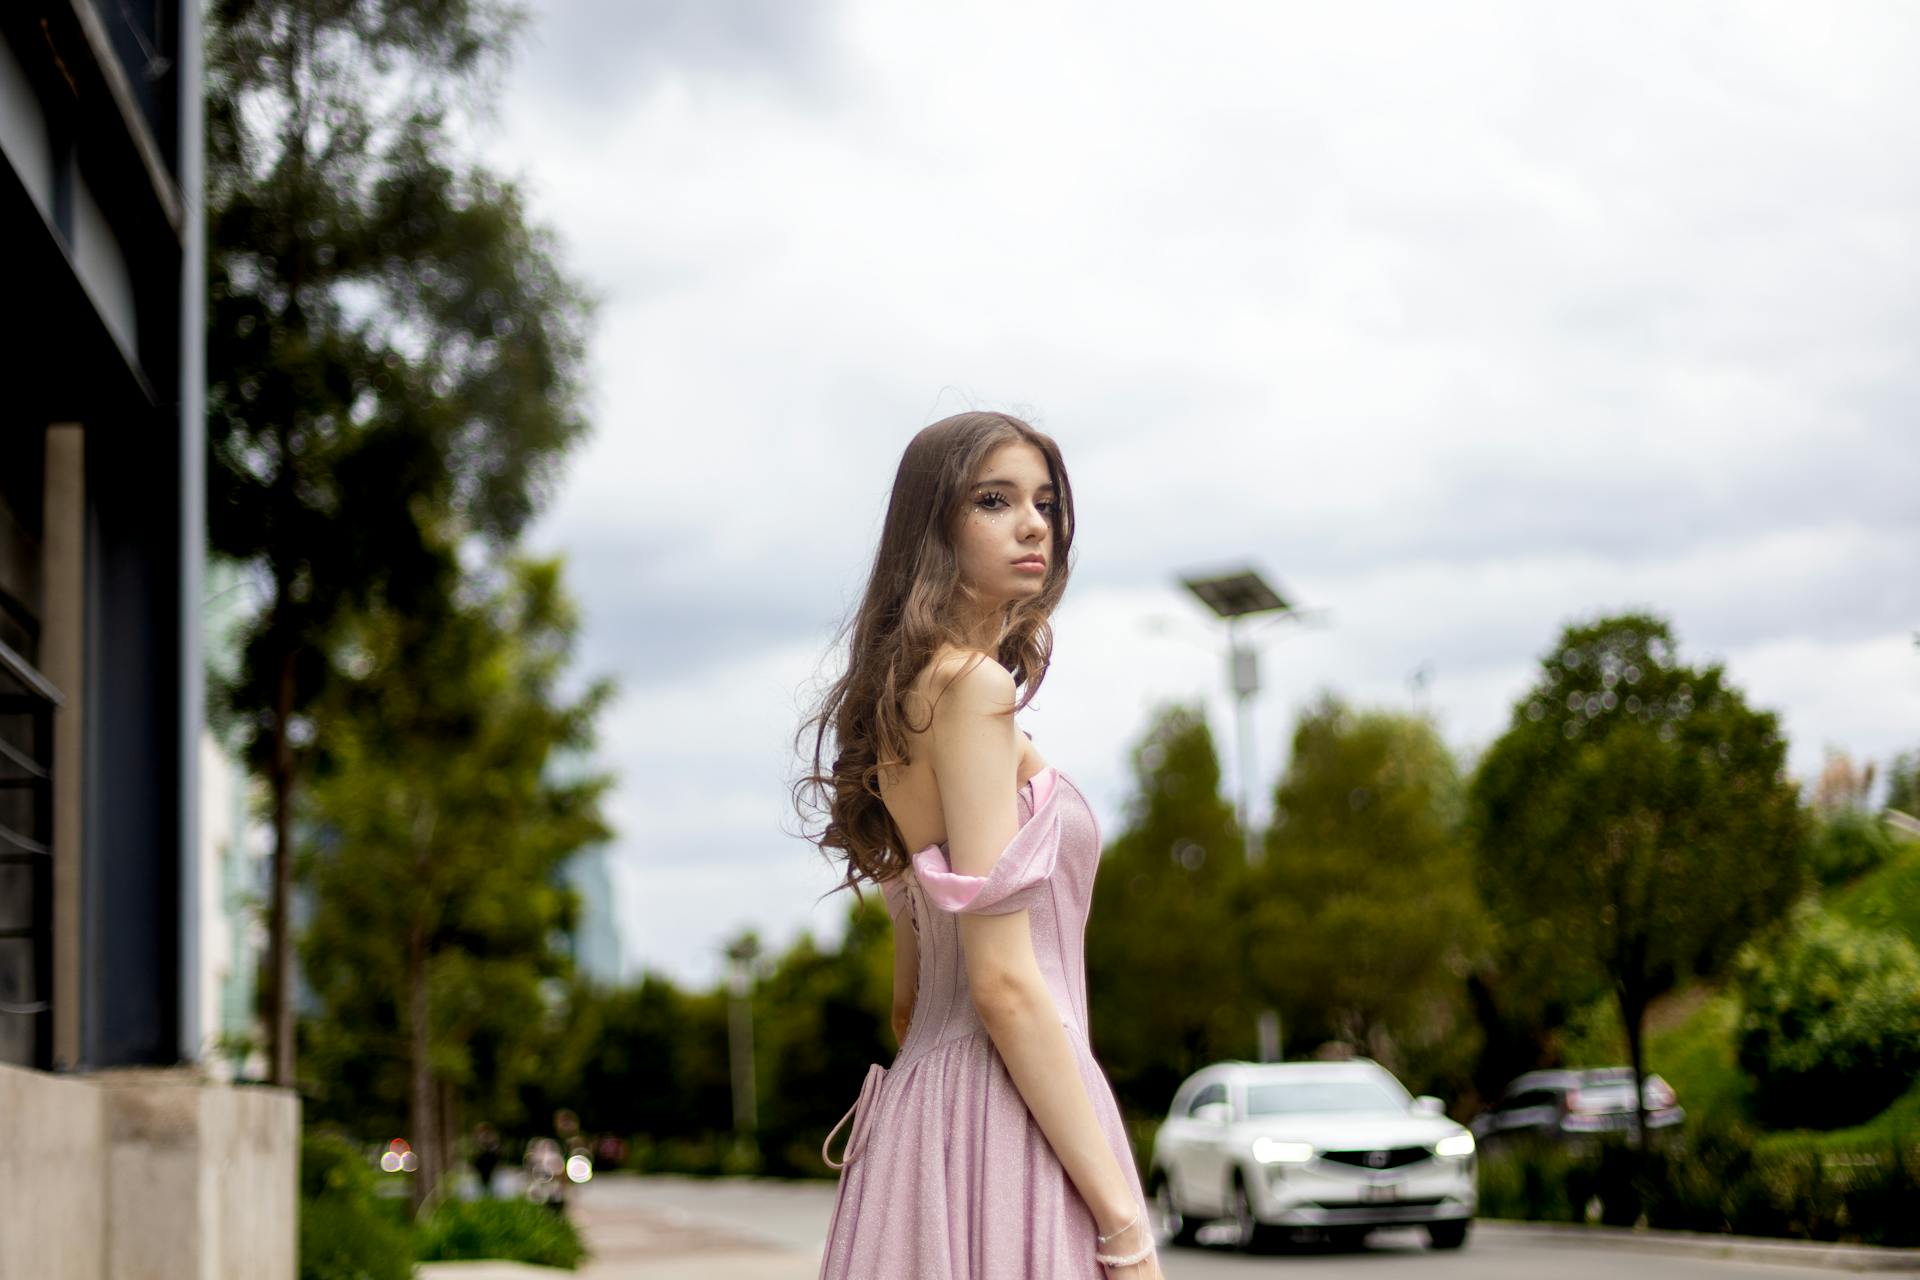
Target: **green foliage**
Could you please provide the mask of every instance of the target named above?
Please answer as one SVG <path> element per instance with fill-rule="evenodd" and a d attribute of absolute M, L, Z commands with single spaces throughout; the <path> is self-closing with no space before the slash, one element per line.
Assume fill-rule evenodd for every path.
<path fill-rule="evenodd" d="M 1752 949 L 1742 960 L 1738 988 L 1745 1008 L 1738 1027 L 1739 1063 L 1757 1082 L 1757 1107 L 1762 1117 L 1778 1125 L 1828 1128 L 1869 1118 L 1905 1091 L 1920 1063 L 1920 950 L 1893 931 L 1864 929 L 1815 909 L 1808 909 L 1784 944 Z"/>
<path fill-rule="evenodd" d="M 1611 989 L 1637 1067 L 1646 1005 L 1690 976 L 1718 972 L 1756 930 L 1778 917 L 1799 893 L 1806 831 L 1796 789 L 1785 775 L 1785 744 L 1773 714 L 1751 710 L 1717 665 L 1697 668 L 1680 663 L 1668 624 L 1646 614 L 1627 614 L 1569 627 L 1542 660 L 1539 676 L 1515 706 L 1509 727 L 1481 761 L 1470 790 L 1480 888 L 1498 929 L 1496 978 L 1487 984 L 1493 1006 L 1546 1012 L 1550 992 L 1570 1008 Z"/>
<path fill-rule="evenodd" d="M 1896 838 L 1893 855 L 1888 861 L 1838 892 L 1827 896 L 1827 904 L 1833 913 L 1861 925 L 1896 930 L 1920 946 L 1920 841 Z"/>
<path fill-rule="evenodd" d="M 1732 1122 L 1751 1117 L 1752 1080 L 1739 1065 L 1734 1036 L 1741 1012 L 1739 998 L 1731 991 L 1716 991 L 1700 1003 L 1689 1016 L 1670 1028 L 1649 1033 L 1646 1053 L 1648 1069 L 1661 1075 L 1673 1088 L 1681 1104 L 1694 1119 Z"/>
<path fill-rule="evenodd" d="M 545 981 L 563 976 L 567 962 L 553 941 L 573 920 L 575 901 L 558 873 L 571 853 L 608 835 L 598 810 L 608 780 L 567 765 L 591 749 L 593 724 L 611 689 L 597 681 L 571 702 L 557 697 L 576 623 L 554 562 L 515 561 L 499 584 L 481 584 L 431 617 L 376 610 L 355 612 L 343 643 L 356 677 L 335 687 L 315 717 L 326 750 L 308 799 L 315 839 L 302 864 L 313 904 L 302 952 L 319 1010 L 306 1028 L 312 1110 L 361 1132 L 405 1132 L 422 1156 L 421 1188 L 431 1187 L 435 1117 L 418 1114 L 421 1097 L 465 1099 L 491 1116 L 510 1116 L 521 1084 L 545 1071 Z"/>
<path fill-rule="evenodd" d="M 292 796 L 307 765 L 305 718 L 338 676 L 337 625 L 350 609 L 433 607 L 452 588 L 463 544 L 510 544 L 543 503 L 564 453 L 582 437 L 586 302 L 558 267 L 549 236 L 529 223 L 518 191 L 461 154 L 465 125 L 449 104 L 484 92 L 491 55 L 503 50 L 514 19 L 504 4 L 401 0 L 376 6 L 327 0 L 213 0 L 205 20 L 207 303 L 206 524 L 211 553 L 243 566 L 263 598 L 239 636 L 241 660 L 234 673 L 209 673 L 211 713 L 272 787 L 276 862 L 268 930 L 277 978 L 267 986 L 274 1081 L 293 1085 L 291 929 Z"/>
<path fill-rule="evenodd" d="M 689 1149 L 687 1162 L 649 1160 L 663 1146 L 676 1154 L 680 1145 L 713 1133 L 726 1134 L 725 1145 L 732 1146 L 726 997 L 721 992 L 685 993 L 657 974 L 649 974 L 634 986 L 608 991 L 580 981 L 571 984 L 543 1071 L 522 1085 L 523 1113 L 543 1120 L 561 1106 L 575 1110 L 584 1131 L 634 1137 L 629 1165 L 649 1170 L 696 1172 L 699 1161 Z"/>
<path fill-rule="evenodd" d="M 371 1206 L 361 1206 L 331 1197 L 301 1203 L 298 1248 L 301 1280 L 409 1280 L 413 1273 L 412 1247 L 407 1230 Z"/>
<path fill-rule="evenodd" d="M 1883 1110 L 1861 1124 L 1826 1130 L 1801 1129 L 1761 1134 L 1756 1140 L 1756 1149 L 1764 1153 L 1773 1151 L 1812 1150 L 1843 1156 L 1859 1151 L 1878 1148 L 1905 1135 L 1920 1135 L 1920 1079 L 1915 1079 L 1909 1088 Z"/>
<path fill-rule="evenodd" d="M 1638 1184 L 1631 1198 L 1646 1214 L 1650 1227 L 1675 1230 L 1783 1234 L 1766 1228 L 1769 1216 L 1764 1184 L 1755 1163 L 1754 1132 L 1740 1122 L 1707 1115 L 1691 1117 L 1680 1142 L 1654 1149 L 1649 1168 L 1635 1171 Z"/>
<path fill-rule="evenodd" d="M 889 1063 L 897 1049 L 890 1030 L 893 947 L 917 945 L 910 932 L 898 938 L 880 892 L 867 891 L 849 903 L 844 936 L 836 950 L 822 950 L 806 937 L 787 951 L 755 991 L 755 1042 L 759 1094 L 759 1149 L 767 1173 L 821 1175 L 831 1172 L 820 1160 L 820 1142 L 855 1100 L 870 1063 Z"/>
<path fill-rule="evenodd" d="M 544 1075 L 525 1086 L 526 1110 L 542 1116 L 563 1105 L 576 1111 L 585 1132 L 612 1132 L 631 1138 L 626 1167 L 646 1172 L 831 1176 L 819 1155 L 820 1142 L 854 1099 L 870 1063 L 891 1061 L 895 1050 L 890 1028 L 893 927 L 879 893 L 848 901 L 847 926 L 839 947 L 823 948 L 806 935 L 770 964 L 751 994 L 759 1129 L 754 1142 L 743 1144 L 734 1136 L 728 1034 L 729 995 L 724 989 L 688 994 L 656 975 L 627 990 L 606 991 L 575 984 Z"/>
<path fill-rule="evenodd" d="M 412 1273 L 412 1249 L 407 1230 L 376 1197 L 376 1176 L 365 1154 L 349 1140 L 336 1134 L 310 1130 L 302 1134 L 300 1161 L 299 1267 L 302 1280 L 408 1280 Z"/>
<path fill-rule="evenodd" d="M 1490 1218 L 1561 1222 L 1585 1221 L 1585 1200 L 1575 1203 L 1571 1186 L 1576 1157 L 1568 1148 L 1556 1144 L 1513 1141 L 1496 1147 L 1483 1146 L 1478 1163 L 1479 1215 Z"/>
<path fill-rule="evenodd" d="M 1274 793 L 1274 819 L 1262 865 L 1248 872 L 1247 954 L 1257 958 L 1252 981 L 1262 997 L 1278 1006 L 1296 1053 L 1335 1038 L 1425 1084 L 1438 1078 L 1455 1087 L 1464 1080 L 1476 1049 L 1461 979 L 1478 960 L 1484 943 L 1483 915 L 1474 891 L 1469 854 L 1461 836 L 1461 783 L 1455 763 L 1428 718 L 1385 712 L 1354 712 L 1329 695 L 1299 719 L 1289 763 Z"/>
<path fill-rule="evenodd" d="M 1884 864 L 1895 852 L 1895 841 L 1878 818 L 1859 810 L 1843 809 L 1826 817 L 1816 825 L 1808 850 L 1808 866 L 1818 883 L 1828 887 L 1842 885 Z"/>
<path fill-rule="evenodd" d="M 414 1253 L 420 1262 L 490 1259 L 577 1270 L 587 1251 L 571 1221 L 563 1214 L 522 1199 L 483 1199 L 474 1201 L 444 1200 L 415 1228 Z"/>
<path fill-rule="evenodd" d="M 1481 1214 L 1488 1217 L 1576 1222 L 1592 1219 L 1609 1225 L 1629 1225 L 1642 1218 L 1654 1228 L 1893 1245 L 1920 1244 L 1920 1216 L 1912 1211 L 1920 1187 L 1920 1131 L 1883 1135 L 1843 1151 L 1808 1142 L 1765 1140 L 1739 1124 L 1689 1122 L 1684 1134 L 1645 1153 L 1628 1152 L 1618 1141 L 1575 1147 L 1513 1142 L 1483 1152 L 1480 1169 Z"/>
<path fill-rule="evenodd" d="M 1616 1066 L 1625 1060 L 1628 1052 L 1621 1029 L 1617 1005 L 1610 998 L 1601 997 L 1572 1009 L 1563 1024 L 1554 1030 L 1560 1065 L 1571 1067 L 1603 1067 Z"/>
<path fill-rule="evenodd" d="M 1738 992 L 1730 986 L 1704 997 L 1684 1019 L 1648 1035 L 1648 1065 L 1671 1082 L 1690 1115 L 1753 1119 L 1756 1114 L 1753 1082 L 1738 1060 L 1738 1029 L 1742 1008 Z M 1840 889 L 1826 892 L 1821 906 L 1833 916 L 1868 930 L 1892 930 L 1920 943 L 1920 844 L 1896 839 L 1893 859 Z M 1850 1151 L 1900 1130 L 1920 1131 L 1920 1085 L 1915 1085 L 1885 1110 L 1860 1126 L 1794 1136 L 1795 1141 L 1829 1143 L 1834 1151 Z M 1772 1137 L 1760 1138 L 1763 1148 Z"/>
<path fill-rule="evenodd" d="M 442 1201 L 427 1217 L 415 1223 L 402 1200 L 378 1195 L 378 1175 L 360 1146 L 339 1134 L 309 1129 L 302 1137 L 300 1173 L 300 1268 L 302 1280 L 409 1280 L 415 1261 L 496 1259 L 573 1269 L 586 1254 L 576 1230 L 564 1216 L 522 1200 Z"/>
<path fill-rule="evenodd" d="M 366 1154 L 350 1139 L 339 1133 L 321 1129 L 303 1130 L 300 1154 L 300 1194 L 303 1199 L 329 1197 L 355 1203 L 371 1202 L 375 1197 L 378 1179 Z"/>
<path fill-rule="evenodd" d="M 1178 1082 L 1197 1068 L 1220 1058 L 1251 1056 L 1254 1048 L 1254 1016 L 1242 984 L 1246 961 L 1234 899 L 1244 868 L 1243 840 L 1231 804 L 1221 793 L 1221 768 L 1204 715 L 1196 708 L 1173 706 L 1158 710 L 1133 752 L 1134 791 L 1123 828 L 1107 844 L 1095 885 L 1086 944 L 1091 1042 L 1124 1110 L 1135 1116 L 1162 1114 Z"/>
<path fill-rule="evenodd" d="M 577 289 L 559 272 L 548 235 L 528 224 L 519 192 L 464 156 L 453 100 L 489 88 L 490 53 L 502 53 L 512 25 L 500 6 L 395 0 L 371 23 L 361 7 L 322 0 L 218 0 L 207 11 L 209 536 L 216 552 L 266 568 L 277 589 L 261 627 L 319 648 L 338 608 L 438 576 L 448 530 L 511 539 L 531 519 L 565 450 L 582 437 L 583 308 Z"/>
<path fill-rule="evenodd" d="M 1911 817 L 1920 818 L 1920 751 L 1900 753 L 1890 763 L 1887 770 L 1888 787 L 1885 808 L 1903 813 Z"/>

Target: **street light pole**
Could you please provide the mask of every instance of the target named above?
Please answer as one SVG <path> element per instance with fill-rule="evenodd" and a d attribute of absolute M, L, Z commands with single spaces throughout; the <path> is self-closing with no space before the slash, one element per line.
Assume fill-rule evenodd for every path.
<path fill-rule="evenodd" d="M 757 1112 L 753 1054 L 751 997 L 754 962 L 760 951 L 757 935 L 749 931 L 728 945 L 725 953 L 729 963 L 730 1006 L 729 1011 L 729 1040 L 735 1134 L 737 1143 L 745 1147 L 752 1142 L 757 1128 Z"/>
<path fill-rule="evenodd" d="M 1259 865 L 1263 853 L 1253 828 L 1251 790 L 1256 771 L 1251 701 L 1259 689 L 1257 652 L 1240 628 L 1243 620 L 1251 615 L 1273 613 L 1291 617 L 1294 607 L 1251 568 L 1230 573 L 1182 578 L 1182 584 L 1226 623 L 1229 685 L 1234 698 L 1236 726 L 1236 812 L 1243 836 L 1245 860 L 1249 866 Z"/>
<path fill-rule="evenodd" d="M 1257 774 L 1252 716 L 1252 700 L 1259 688 L 1257 652 L 1243 641 L 1236 616 L 1227 617 L 1229 681 L 1234 697 L 1237 742 L 1236 751 L 1237 814 L 1243 836 L 1245 859 L 1249 866 L 1258 865 L 1262 858 L 1260 843 L 1255 834 L 1251 817 L 1251 780 Z"/>

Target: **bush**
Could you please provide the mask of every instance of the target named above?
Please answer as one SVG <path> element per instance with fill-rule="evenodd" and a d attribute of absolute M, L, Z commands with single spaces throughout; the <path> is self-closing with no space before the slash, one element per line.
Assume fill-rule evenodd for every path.
<path fill-rule="evenodd" d="M 1755 1175 L 1758 1193 L 1752 1229 L 1769 1233 L 1820 1239 L 1856 1240 L 1877 1245 L 1920 1245 L 1920 1134 L 1891 1134 L 1879 1142 L 1849 1151 L 1832 1150 L 1816 1140 L 1768 1140 L 1755 1154 Z"/>
<path fill-rule="evenodd" d="M 1706 1117 L 1697 1117 L 1690 1121 L 1677 1144 L 1655 1153 L 1657 1167 L 1649 1172 L 1644 1207 L 1649 1226 L 1665 1229 L 1760 1234 L 1780 1234 L 1769 1230 L 1760 1209 L 1761 1189 L 1755 1174 L 1754 1132 L 1743 1125 Z"/>
<path fill-rule="evenodd" d="M 1808 852 L 1808 866 L 1823 887 L 1841 885 L 1884 864 L 1896 852 L 1893 840 L 1878 817 L 1859 811 L 1846 810 L 1834 815 L 1817 825 Z"/>
<path fill-rule="evenodd" d="M 1680 1140 L 1639 1153 L 1615 1141 L 1576 1150 L 1543 1143 L 1507 1143 L 1484 1151 L 1480 1171 L 1480 1212 L 1487 1217 L 1569 1222 L 1585 1221 L 1591 1204 L 1600 1223 L 1627 1227 L 1644 1218 L 1649 1227 L 1890 1245 L 1920 1245 L 1920 1132 L 1888 1135 L 1850 1150 L 1834 1150 L 1822 1139 L 1772 1137 L 1762 1140 L 1740 1126 L 1690 1123 Z"/>
<path fill-rule="evenodd" d="M 1863 929 L 1813 908 L 1800 914 L 1794 934 L 1778 949 L 1750 948 L 1739 966 L 1739 988 L 1744 1008 L 1736 1032 L 1740 1064 L 1756 1081 L 1756 1107 L 1761 1116 L 1778 1127 L 1828 1128 L 1858 1122 L 1876 1114 L 1907 1088 L 1920 1062 L 1920 954 L 1904 936 L 1888 930 Z"/>
<path fill-rule="evenodd" d="M 369 1160 L 357 1145 L 342 1135 L 328 1131 L 310 1130 L 303 1133 L 300 1155 L 300 1194 L 302 1201 L 330 1197 L 356 1202 L 373 1200 L 377 1194 L 377 1176 Z"/>
<path fill-rule="evenodd" d="M 408 1231 L 376 1194 L 377 1179 L 368 1160 L 352 1142 L 338 1135 L 312 1132 L 303 1134 L 300 1167 L 299 1263 L 301 1280 L 409 1280 L 413 1270 L 413 1247 Z"/>
<path fill-rule="evenodd" d="M 303 1201 L 300 1207 L 299 1242 L 299 1264 L 301 1280 L 409 1280 L 413 1271 L 413 1252 L 407 1231 L 382 1214 L 343 1200 L 324 1197 Z"/>
<path fill-rule="evenodd" d="M 1479 1212 L 1486 1217 L 1574 1223 L 1585 1221 L 1585 1196 L 1575 1201 L 1576 1168 L 1581 1158 L 1567 1148 L 1554 1143 L 1524 1139 L 1511 1139 L 1483 1149 L 1478 1165 Z"/>
<path fill-rule="evenodd" d="M 524 1200 L 500 1199 L 467 1201 L 451 1200 L 442 1203 L 416 1227 L 414 1254 L 420 1262 L 492 1259 L 571 1269 L 577 1268 L 587 1251 L 566 1215 Z"/>

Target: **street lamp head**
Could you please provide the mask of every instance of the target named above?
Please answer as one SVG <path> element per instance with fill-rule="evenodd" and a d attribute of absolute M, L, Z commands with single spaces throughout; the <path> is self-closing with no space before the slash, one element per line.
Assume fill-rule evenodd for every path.
<path fill-rule="evenodd" d="M 1291 611 L 1292 605 L 1254 570 L 1250 568 L 1228 574 L 1181 578 L 1182 585 L 1198 598 L 1218 616 L 1230 619 L 1254 614 L 1278 611 Z"/>

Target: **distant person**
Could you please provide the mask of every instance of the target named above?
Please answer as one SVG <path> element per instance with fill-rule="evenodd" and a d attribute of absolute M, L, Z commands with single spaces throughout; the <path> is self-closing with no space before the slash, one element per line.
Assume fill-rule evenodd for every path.
<path fill-rule="evenodd" d="M 473 1135 L 474 1152 L 472 1162 L 483 1197 L 493 1197 L 493 1177 L 501 1159 L 499 1134 L 489 1123 L 483 1122 L 476 1126 Z"/>
<path fill-rule="evenodd" d="M 1047 436 L 1008 414 L 968 412 L 931 424 L 910 440 L 897 471 L 869 581 L 841 636 L 849 645 L 844 676 L 829 689 L 801 736 L 812 735 L 811 770 L 795 787 L 810 817 L 826 819 L 810 837 L 843 866 L 843 887 L 877 883 L 894 918 L 893 1025 L 901 1046 L 889 1067 L 871 1066 L 854 1105 L 827 1140 L 849 1122 L 841 1172 L 820 1273 L 823 1280 L 870 1277 L 1161 1280 L 1141 1187 L 1117 1102 L 1087 1043 L 1083 931 L 1100 853 L 1095 817 L 1079 788 L 1016 730 L 1013 713 L 1027 705 L 1049 668 L 1051 616 L 1066 586 L 1074 527 L 1072 492 L 1058 446 Z"/>
<path fill-rule="evenodd" d="M 627 1155 L 628 1145 L 624 1139 L 612 1134 L 601 1135 L 591 1151 L 595 1167 L 609 1170 L 617 1168 L 623 1164 Z"/>
<path fill-rule="evenodd" d="M 543 1137 L 531 1140 L 527 1145 L 524 1160 L 527 1199 L 543 1204 L 556 1211 L 564 1211 L 567 1193 L 566 1156 L 559 1142 L 552 1138 Z"/>

